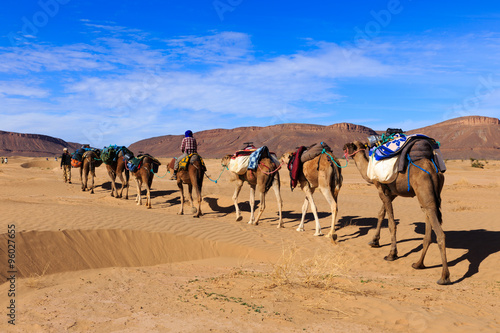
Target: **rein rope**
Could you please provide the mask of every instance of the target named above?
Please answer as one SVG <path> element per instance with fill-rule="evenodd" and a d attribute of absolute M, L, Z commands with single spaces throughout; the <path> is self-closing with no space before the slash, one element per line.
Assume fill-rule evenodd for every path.
<path fill-rule="evenodd" d="M 226 166 L 222 166 L 224 167 L 221 172 L 219 176 L 216 180 L 212 180 L 206 173 L 205 171 L 205 175 L 208 179 L 216 184 L 217 184 L 218 180 L 220 179 L 222 175 L 225 170 L 228 170 L 228 167 Z"/>
<path fill-rule="evenodd" d="M 156 176 L 159 178 L 164 178 L 169 172 L 168 167 L 167 169 L 167 173 L 166 171 L 165 175 L 161 176 L 157 176 L 159 175 L 153 171 L 153 169 L 150 170 L 150 172 L 151 172 Z"/>
<path fill-rule="evenodd" d="M 330 157 L 330 159 L 338 166 L 336 167 L 343 168 L 344 168 L 348 166 L 348 160 L 347 156 L 343 155 L 346 157 L 346 165 L 344 166 L 339 165 L 333 157 L 333 156 L 328 153 L 324 147 L 321 153 L 321 154 L 325 154 Z"/>
<path fill-rule="evenodd" d="M 265 168 L 270 169 L 269 167 L 263 164 L 259 163 L 259 168 L 261 171 L 262 172 L 267 175 L 271 175 L 275 173 L 280 170 L 280 169 L 283 165 L 285 163 L 281 162 L 279 166 L 274 170 L 270 172 L 268 172 L 264 171 L 261 167 L 261 165 L 267 167 Z"/>

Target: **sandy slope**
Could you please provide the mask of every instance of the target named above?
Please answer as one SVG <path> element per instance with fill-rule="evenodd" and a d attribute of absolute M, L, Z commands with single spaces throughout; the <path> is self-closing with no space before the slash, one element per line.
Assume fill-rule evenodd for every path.
<path fill-rule="evenodd" d="M 324 237 L 314 237 L 314 224 L 310 213 L 304 234 L 295 231 L 299 221 L 303 195 L 299 190 L 290 192 L 287 173 L 281 171 L 285 228 L 278 230 L 274 192 L 269 192 L 264 218 L 259 226 L 249 226 L 248 186 L 239 195 L 245 220 L 236 223 L 232 200 L 233 186 L 225 173 L 217 184 L 204 180 L 203 218 L 193 219 L 190 215 L 178 216 L 179 196 L 175 183 L 165 178 L 155 178 L 153 185 L 153 209 L 135 206 L 135 183 L 131 187 L 129 200 L 110 198 L 110 184 L 104 167 L 98 168 L 95 195 L 80 191 L 77 173 L 73 169 L 73 184 L 64 184 L 57 162 L 36 158 L 11 158 L 8 165 L 0 165 L 0 274 L 5 282 L 7 275 L 7 225 L 16 224 L 16 326 L 9 325 L 7 314 L 9 283 L 0 284 L 0 331 L 45 332 L 73 331 L 120 332 L 156 331 L 161 332 L 300 332 L 500 332 L 499 306 L 500 292 L 500 162 L 490 161 L 483 170 L 471 168 L 468 161 L 449 161 L 443 197 L 444 228 L 447 234 L 448 256 L 453 286 L 439 286 L 435 282 L 440 276 L 440 256 L 436 244 L 431 246 L 426 259 L 428 270 L 414 271 L 410 265 L 418 259 L 423 233 L 424 217 L 415 198 L 395 200 L 400 259 L 390 263 L 382 260 L 389 250 L 388 228 L 383 229 L 380 250 L 368 247 L 381 203 L 375 189 L 362 180 L 352 163 L 344 171 L 344 182 L 339 201 L 339 243 L 334 246 Z M 323 231 L 326 235 L 331 220 L 325 199 L 316 194 Z M 217 178 L 220 171 L 219 160 L 209 160 L 208 165 L 210 177 Z M 161 166 L 159 173 L 162 177 L 166 169 Z"/>

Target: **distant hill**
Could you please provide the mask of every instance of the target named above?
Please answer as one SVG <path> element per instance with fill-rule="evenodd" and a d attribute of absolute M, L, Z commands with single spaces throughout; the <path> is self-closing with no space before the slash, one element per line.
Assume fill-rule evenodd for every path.
<path fill-rule="evenodd" d="M 470 158 L 481 159 L 500 159 L 500 120 L 496 118 L 477 116 L 468 116 L 453 119 L 430 126 L 410 131 L 407 133 L 422 133 L 434 138 L 441 143 L 441 150 L 445 158 L 450 159 L 466 159 Z"/>
<path fill-rule="evenodd" d="M 60 139 L 49 136 L 36 134 L 28 134 L 0 131 L 0 156 L 19 156 L 42 157 L 58 156 L 62 154 L 62 150 L 66 147 L 72 152 L 81 146 L 80 144 L 68 142 Z"/>
<path fill-rule="evenodd" d="M 346 123 L 341 123 L 328 126 L 301 124 L 283 124 L 264 127 L 243 127 L 232 129 L 218 129 L 202 131 L 195 133 L 198 144 L 198 152 L 205 158 L 219 158 L 243 148 L 245 142 L 253 142 L 255 146 L 267 145 L 273 151 L 279 154 L 289 150 L 293 150 L 300 145 L 310 145 L 314 143 L 324 141 L 332 148 L 335 154 L 341 155 L 343 145 L 347 142 L 357 139 L 365 139 L 369 136 L 377 133 L 371 129 L 363 126 Z M 142 140 L 134 143 L 128 147 L 135 153 L 143 151 L 159 157 L 171 157 L 180 155 L 180 146 L 183 136 L 169 135 Z"/>
<path fill-rule="evenodd" d="M 271 150 L 279 154 L 302 145 L 308 145 L 323 141 L 329 144 L 336 156 L 342 156 L 342 147 L 347 142 L 356 140 L 365 141 L 369 135 L 378 134 L 374 130 L 364 126 L 347 123 L 341 123 L 328 126 L 301 124 L 283 124 L 265 127 L 243 127 L 232 129 L 216 129 L 197 132 L 195 136 L 199 144 L 199 153 L 203 156 L 209 158 L 218 158 L 242 148 L 245 142 L 253 142 L 257 146 L 267 145 Z M 434 138 L 440 142 L 443 154 L 446 159 L 467 159 L 471 157 L 485 159 L 500 159 L 500 119 L 477 116 L 469 116 L 449 120 L 430 126 L 413 130 L 408 130 L 407 134 L 420 133 Z M 180 155 L 180 145 L 183 135 L 168 135 L 142 140 L 132 144 L 129 148 L 135 152 L 143 151 L 159 157 L 171 157 Z"/>
<path fill-rule="evenodd" d="M 283 124 L 264 127 L 242 127 L 231 129 L 215 129 L 197 132 L 195 136 L 198 142 L 200 154 L 206 158 L 219 158 L 243 148 L 245 142 L 253 142 L 255 146 L 267 145 L 271 150 L 279 154 L 289 150 L 293 150 L 298 146 L 311 144 L 324 141 L 333 149 L 334 154 L 339 157 L 343 155 L 342 148 L 344 144 L 355 140 L 366 141 L 368 136 L 378 134 L 372 129 L 364 126 L 347 123 L 340 123 L 327 126 L 303 124 Z M 433 137 L 441 143 L 441 149 L 445 159 L 500 159 L 500 119 L 478 116 L 468 116 L 449 120 L 427 127 L 411 130 L 405 129 L 409 134 L 420 133 Z M 66 147 L 71 151 L 78 149 L 81 145 L 45 135 L 16 133 L 0 131 L 0 156 L 56 156 L 61 154 L 63 148 Z M 132 144 L 128 147 L 135 153 L 146 152 L 158 157 L 172 157 L 180 155 L 180 145 L 183 135 L 166 135 L 142 140 Z"/>

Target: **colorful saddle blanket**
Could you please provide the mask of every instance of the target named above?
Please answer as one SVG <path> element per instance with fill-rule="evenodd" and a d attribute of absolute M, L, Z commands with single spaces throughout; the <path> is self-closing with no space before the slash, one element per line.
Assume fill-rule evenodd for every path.
<path fill-rule="evenodd" d="M 148 154 L 141 154 L 136 157 L 128 158 L 124 155 L 124 158 L 126 163 L 126 167 L 129 171 L 134 172 L 140 170 L 143 164 L 143 161 L 145 157 L 149 157 L 153 161 L 151 166 L 154 173 L 157 173 L 159 165 L 161 165 L 161 162 L 152 156 Z"/>
<path fill-rule="evenodd" d="M 197 160 L 199 160 L 201 164 L 203 170 L 201 171 L 205 172 L 207 170 L 204 161 L 200 155 L 196 153 L 193 153 L 188 155 L 179 161 L 178 167 L 178 171 L 183 171 L 187 170 L 188 165 L 193 162 Z"/>
<path fill-rule="evenodd" d="M 432 145 L 434 149 L 439 149 L 439 144 L 435 140 L 425 135 L 421 134 L 415 134 L 407 136 L 403 134 L 396 134 L 392 140 L 381 145 L 377 147 L 373 147 L 369 152 L 369 157 L 374 156 L 375 160 L 379 161 L 383 159 L 390 158 L 400 154 L 403 148 L 409 143 L 413 141 L 418 139 L 425 140 L 429 141 Z"/>
<path fill-rule="evenodd" d="M 267 146 L 262 146 L 253 152 L 250 156 L 248 165 L 247 169 L 255 171 L 257 169 L 258 165 L 258 164 L 262 158 L 272 158 L 268 148 Z"/>

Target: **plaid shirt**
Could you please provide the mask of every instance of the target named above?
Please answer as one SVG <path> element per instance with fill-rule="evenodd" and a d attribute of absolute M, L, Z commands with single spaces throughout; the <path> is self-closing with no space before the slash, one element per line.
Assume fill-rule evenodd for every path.
<path fill-rule="evenodd" d="M 182 142 L 181 147 L 181 151 L 186 153 L 187 154 L 197 153 L 197 144 L 196 139 L 195 139 L 192 137 L 185 137 Z"/>

